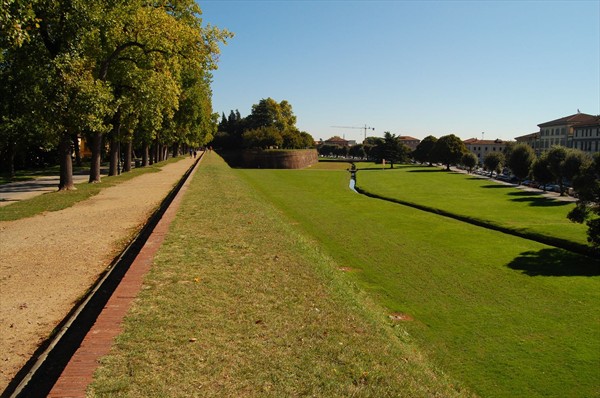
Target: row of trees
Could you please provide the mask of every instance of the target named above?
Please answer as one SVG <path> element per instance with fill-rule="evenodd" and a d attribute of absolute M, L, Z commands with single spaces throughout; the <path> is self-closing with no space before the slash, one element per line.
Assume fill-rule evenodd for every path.
<path fill-rule="evenodd" d="M 402 143 L 399 137 L 386 131 L 383 138 L 379 137 L 367 137 L 363 144 L 354 145 L 350 147 L 326 144 L 320 145 L 317 149 L 320 155 L 325 156 L 331 156 L 359 158 L 366 158 L 375 162 L 379 163 L 385 160 L 393 168 L 394 164 L 406 162 L 411 158 L 411 151 L 409 147 Z"/>
<path fill-rule="evenodd" d="M 229 117 L 225 117 L 224 112 L 218 126 L 218 130 L 211 145 L 215 147 L 228 150 L 246 148 L 259 148 L 266 149 L 272 147 L 287 149 L 298 149 L 314 147 L 314 139 L 310 134 L 300 131 L 296 126 L 296 117 L 293 112 L 291 104 L 285 100 L 278 102 L 271 98 L 260 100 L 258 104 L 254 104 L 250 115 L 243 118 L 238 110 L 230 112 Z"/>
<path fill-rule="evenodd" d="M 557 184 L 561 195 L 565 193 L 565 183 L 570 183 L 578 196 L 577 207 L 567 215 L 574 222 L 585 223 L 588 227 L 588 241 L 596 247 L 600 247 L 600 152 L 591 156 L 579 150 L 555 146 L 537 157 L 532 148 L 525 144 L 511 144 L 507 145 L 503 151 L 497 151 L 488 153 L 483 160 L 483 167 L 491 173 L 507 169 L 518 179 L 519 184 L 526 179 L 533 179 L 544 186 L 551 183 Z M 470 171 L 478 165 L 479 161 L 476 155 L 467 150 L 463 142 L 452 134 L 438 139 L 432 136 L 428 136 L 420 143 L 412 154 L 413 158 L 417 161 L 430 164 L 440 162 L 446 165 L 448 170 L 451 165 L 463 165 Z"/>
<path fill-rule="evenodd" d="M 14 157 L 33 148 L 57 149 L 60 165 L 60 190 L 72 189 L 72 152 L 81 137 L 91 146 L 92 156 L 89 182 L 100 181 L 100 161 L 107 142 L 110 148 L 110 174 L 115 174 L 120 148 L 124 146 L 124 170 L 129 170 L 133 145 L 141 151 L 144 166 L 149 163 L 151 146 L 157 160 L 163 157 L 167 146 L 172 146 L 175 153 L 180 145 L 199 146 L 207 143 L 215 132 L 218 117 L 212 110 L 210 87 L 220 45 L 232 36 L 229 32 L 210 26 L 202 26 L 201 10 L 193 0 L 114 0 L 96 1 L 74 0 L 11 0 L 3 3 L 3 10 L 0 14 L 0 90 L 0 151 L 9 164 L 9 171 L 14 174 Z"/>

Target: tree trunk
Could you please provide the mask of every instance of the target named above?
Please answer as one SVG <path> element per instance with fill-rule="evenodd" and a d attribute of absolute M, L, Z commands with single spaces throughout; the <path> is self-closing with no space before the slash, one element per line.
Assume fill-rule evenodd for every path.
<path fill-rule="evenodd" d="M 177 158 L 179 149 L 179 144 L 174 142 L 172 150 L 172 156 Z"/>
<path fill-rule="evenodd" d="M 74 185 L 73 178 L 72 155 L 72 137 L 68 134 L 63 134 L 59 146 L 60 175 L 59 191 L 68 190 L 72 190 L 76 189 Z"/>
<path fill-rule="evenodd" d="M 12 180 L 15 176 L 15 167 L 14 162 L 16 151 L 16 145 L 13 141 L 8 144 L 7 153 L 6 166 L 7 166 L 9 177 Z"/>
<path fill-rule="evenodd" d="M 162 159 L 163 161 L 168 159 L 168 145 L 163 145 L 162 148 Z"/>
<path fill-rule="evenodd" d="M 124 172 L 129 172 L 131 171 L 132 151 L 132 144 L 131 140 L 126 143 L 125 142 L 124 162 L 122 170 Z"/>
<path fill-rule="evenodd" d="M 153 147 L 153 151 L 154 161 L 156 163 L 160 162 L 160 145 L 158 141 L 156 139 Z"/>
<path fill-rule="evenodd" d="M 119 149 L 119 143 L 117 138 L 117 134 L 113 134 L 111 137 L 110 148 L 110 154 L 109 167 L 108 176 L 114 176 L 118 175 Z"/>
<path fill-rule="evenodd" d="M 143 144 L 142 155 L 142 167 L 146 167 L 149 166 L 149 145 L 146 143 Z"/>
<path fill-rule="evenodd" d="M 73 144 L 75 155 L 75 164 L 78 168 L 82 166 L 82 161 L 80 151 L 80 147 L 79 138 L 78 134 L 73 134 L 72 136 Z"/>
<path fill-rule="evenodd" d="M 91 158 L 91 162 L 89 179 L 89 183 L 101 183 L 101 177 L 100 173 L 102 154 L 102 134 L 96 131 L 93 135 L 92 147 L 91 148 L 92 153 Z"/>

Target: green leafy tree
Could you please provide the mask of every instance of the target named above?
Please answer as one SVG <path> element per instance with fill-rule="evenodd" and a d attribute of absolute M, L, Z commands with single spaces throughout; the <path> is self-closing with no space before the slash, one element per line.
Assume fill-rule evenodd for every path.
<path fill-rule="evenodd" d="M 474 153 L 470 152 L 467 152 L 463 154 L 463 156 L 461 162 L 462 165 L 467 168 L 469 174 L 470 173 L 471 173 L 474 167 L 477 166 L 478 162 L 478 158 L 477 157 Z"/>
<path fill-rule="evenodd" d="M 429 135 L 422 140 L 417 146 L 415 150 L 413 151 L 412 155 L 413 159 L 421 163 L 429 163 L 429 166 L 432 166 L 434 160 L 432 156 L 433 150 L 437 141 L 437 138 L 431 135 Z"/>
<path fill-rule="evenodd" d="M 450 170 L 450 166 L 453 165 L 459 164 L 462 158 L 463 154 L 467 152 L 467 149 L 462 140 L 453 134 L 443 136 L 438 139 L 433 148 L 430 155 L 435 161 L 439 161 L 446 166 L 446 170 Z"/>
<path fill-rule="evenodd" d="M 254 129 L 260 127 L 267 127 L 274 126 L 281 132 L 290 129 L 295 129 L 296 117 L 293 113 L 291 104 L 288 101 L 284 100 L 279 103 L 271 98 L 261 99 L 258 104 L 253 104 L 251 113 L 246 119 L 246 129 Z"/>
<path fill-rule="evenodd" d="M 590 156 L 582 151 L 577 149 L 568 149 L 567 154 L 563 163 L 563 174 L 566 179 L 572 181 L 576 176 L 580 174 L 582 168 L 592 162 L 592 160 Z"/>
<path fill-rule="evenodd" d="M 335 155 L 337 151 L 338 146 L 329 144 L 324 144 L 322 145 L 321 145 L 317 148 L 318 152 L 321 156 L 325 156 L 327 157 Z"/>
<path fill-rule="evenodd" d="M 243 132 L 243 139 L 244 145 L 248 148 L 254 148 L 267 149 L 271 147 L 280 147 L 283 143 L 283 138 L 280 133 L 279 129 L 274 126 L 264 126 Z"/>
<path fill-rule="evenodd" d="M 484 158 L 483 163 L 486 170 L 490 171 L 490 176 L 492 176 L 494 172 L 499 173 L 505 160 L 502 152 L 489 152 Z"/>
<path fill-rule="evenodd" d="M 288 149 L 298 149 L 312 147 L 314 144 L 314 140 L 310 134 L 298 130 L 295 125 L 296 121 L 296 117 L 293 113 L 292 106 L 288 101 L 284 100 L 279 103 L 270 98 L 260 100 L 258 104 L 253 104 L 251 114 L 240 124 L 244 126 L 243 140 L 244 146 L 248 147 L 249 143 L 248 137 L 264 134 L 267 131 L 274 136 L 271 132 L 276 131 L 278 137 L 281 137 L 281 143 L 278 138 L 275 144 L 270 144 L 267 146 L 276 146 Z M 229 126 L 233 125 L 231 118 L 228 121 Z M 253 145 L 257 145 L 252 139 Z M 267 130 L 261 129 L 269 127 Z M 253 132 L 250 134 L 245 134 L 249 132 Z M 235 139 L 233 143 L 235 146 Z"/>
<path fill-rule="evenodd" d="M 537 182 L 541 184 L 544 191 L 546 190 L 546 185 L 553 181 L 553 175 L 550 169 L 549 163 L 546 152 L 543 155 L 537 158 L 534 162 L 532 166 L 532 173 L 534 178 Z"/>
<path fill-rule="evenodd" d="M 512 148 L 507 158 L 507 165 L 515 176 L 519 179 L 519 184 L 525 179 L 530 175 L 532 165 L 535 159 L 535 154 L 533 149 L 528 144 L 515 144 Z"/>
<path fill-rule="evenodd" d="M 30 40 L 30 31 L 39 28 L 39 20 L 36 16 L 33 7 L 37 0 L 0 0 L 0 48 L 19 47 Z"/>
<path fill-rule="evenodd" d="M 363 144 L 359 144 L 351 147 L 350 147 L 349 151 L 349 155 L 356 158 L 362 158 L 366 157 L 366 153 Z"/>
<path fill-rule="evenodd" d="M 0 121 L 0 156 L 4 161 L 4 166 L 11 179 L 15 173 L 15 159 L 18 153 L 27 152 L 31 146 L 43 147 L 50 149 L 54 147 L 54 136 L 50 134 L 39 105 L 39 100 L 42 96 L 47 74 L 39 66 L 32 63 L 31 59 L 40 56 L 39 49 L 31 46 L 21 48 L 12 48 L 4 51 L 3 58 L 0 62 Z M 27 155 L 19 156 L 26 161 Z"/>
<path fill-rule="evenodd" d="M 384 139 L 381 150 L 378 152 L 383 160 L 384 159 L 389 162 L 392 169 L 393 169 L 395 163 L 402 163 L 408 161 L 410 150 L 407 146 L 400 142 L 397 136 L 388 132 L 384 132 Z"/>
<path fill-rule="evenodd" d="M 553 176 L 554 181 L 559 185 L 560 195 L 563 196 L 564 194 L 564 163 L 567 157 L 568 152 L 566 147 L 561 146 L 553 146 L 546 154 L 548 162 L 549 169 Z"/>
<path fill-rule="evenodd" d="M 576 207 L 569 213 L 568 218 L 572 221 L 580 223 L 585 223 L 588 227 L 587 233 L 589 242 L 598 250 L 600 250 L 600 153 L 595 153 L 592 159 L 585 158 L 578 172 L 573 179 L 573 186 L 578 194 L 578 201 Z"/>

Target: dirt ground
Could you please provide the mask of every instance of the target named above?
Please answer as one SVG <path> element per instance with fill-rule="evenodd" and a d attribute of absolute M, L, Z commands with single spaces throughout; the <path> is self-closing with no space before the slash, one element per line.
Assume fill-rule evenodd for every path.
<path fill-rule="evenodd" d="M 145 221 L 184 173 L 193 164 L 193 159 L 188 158 L 165 166 L 160 173 L 148 173 L 116 186 L 105 189 L 99 194 L 70 208 L 16 221 L 0 222 L 0 391 L 4 390 L 12 378 L 25 363 L 40 344 L 69 311 L 75 302 L 81 297 Z"/>

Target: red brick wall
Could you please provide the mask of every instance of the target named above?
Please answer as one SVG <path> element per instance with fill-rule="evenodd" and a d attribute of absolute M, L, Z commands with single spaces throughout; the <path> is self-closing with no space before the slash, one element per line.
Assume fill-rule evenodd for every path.
<path fill-rule="evenodd" d="M 305 150 L 245 150 L 242 155 L 243 163 L 242 167 L 251 168 L 284 169 L 297 169 L 307 167 L 318 162 L 318 155 L 316 149 L 309 149 Z"/>

